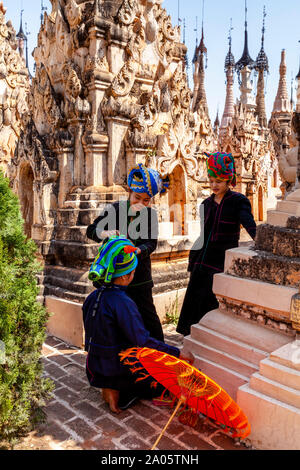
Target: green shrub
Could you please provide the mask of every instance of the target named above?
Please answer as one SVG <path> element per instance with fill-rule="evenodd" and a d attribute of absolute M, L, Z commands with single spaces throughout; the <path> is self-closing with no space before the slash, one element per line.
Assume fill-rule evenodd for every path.
<path fill-rule="evenodd" d="M 41 361 L 41 350 L 46 334 L 45 326 L 48 316 L 45 309 L 37 300 L 39 289 L 37 283 L 37 274 L 41 269 L 36 259 L 36 246 L 33 241 L 26 238 L 23 231 L 23 221 L 17 196 L 13 193 L 9 186 L 9 182 L 0 170 L 0 338 L 1 342 L 0 367 L 0 441 L 9 441 L 32 428 L 41 409 L 52 388 L 52 383 L 43 377 L 43 367 Z"/>

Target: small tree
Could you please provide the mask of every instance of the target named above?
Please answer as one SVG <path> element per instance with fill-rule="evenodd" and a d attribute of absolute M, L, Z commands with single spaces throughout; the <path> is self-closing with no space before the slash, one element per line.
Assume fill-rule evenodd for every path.
<path fill-rule="evenodd" d="M 37 274 L 41 269 L 36 259 L 36 246 L 32 240 L 28 240 L 23 231 L 23 221 L 17 196 L 13 193 L 9 186 L 9 182 L 0 170 L 0 338 L 1 342 L 0 369 L 0 440 L 8 441 L 30 430 L 36 421 L 38 415 L 37 411 L 41 409 L 52 388 L 52 382 L 43 377 L 43 367 L 41 361 L 41 350 L 46 334 L 46 323 L 48 316 L 46 310 L 37 300 L 38 291 Z"/>

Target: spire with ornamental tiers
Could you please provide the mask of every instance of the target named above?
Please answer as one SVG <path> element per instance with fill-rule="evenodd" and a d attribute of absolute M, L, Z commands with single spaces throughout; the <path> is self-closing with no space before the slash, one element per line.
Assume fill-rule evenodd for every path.
<path fill-rule="evenodd" d="M 263 23 L 262 32 L 261 49 L 256 60 L 256 69 L 258 72 L 257 94 L 256 98 L 257 112 L 259 122 L 262 127 L 267 127 L 267 121 L 265 105 L 265 93 L 264 74 L 269 72 L 268 58 L 264 50 L 265 23 L 266 13 L 265 7 L 264 5 L 263 16 Z"/>
<path fill-rule="evenodd" d="M 18 40 L 18 46 L 19 52 L 21 57 L 24 58 L 24 42 L 28 41 L 27 40 L 27 38 L 24 32 L 23 27 L 23 14 L 24 10 L 22 8 L 21 13 L 20 26 L 18 34 L 17 33 L 16 37 Z"/>
<path fill-rule="evenodd" d="M 221 123 L 221 129 L 225 129 L 230 123 L 234 115 L 234 94 L 233 90 L 234 82 L 234 74 L 235 60 L 233 55 L 231 51 L 232 45 L 232 37 L 231 33 L 233 29 L 232 26 L 232 18 L 231 20 L 229 34 L 228 41 L 229 39 L 229 50 L 225 60 L 225 64 L 226 82 L 227 86 L 226 91 L 226 98 L 224 110 Z"/>
<path fill-rule="evenodd" d="M 248 67 L 249 69 L 253 69 L 255 65 L 255 63 L 251 57 L 249 53 L 248 44 L 248 32 L 247 27 L 248 29 L 247 14 L 248 11 L 247 6 L 247 0 L 245 0 L 245 25 L 244 48 L 242 56 L 238 62 L 236 62 L 235 67 L 237 72 L 240 73 L 243 68 Z"/>
<path fill-rule="evenodd" d="M 240 85 L 241 96 L 240 100 L 242 104 L 252 107 L 254 103 L 253 97 L 251 96 L 252 90 L 252 86 L 250 78 L 251 72 L 255 67 L 255 61 L 251 57 L 249 53 L 248 44 L 248 32 L 247 11 L 248 13 L 247 4 L 247 0 L 245 0 L 245 27 L 244 48 L 242 56 L 239 61 L 235 65 L 235 69 L 237 72 Z"/>
<path fill-rule="evenodd" d="M 216 118 L 214 124 L 214 132 L 216 136 L 218 135 L 219 131 L 220 124 L 219 117 L 219 108 L 218 106 Z"/>
<path fill-rule="evenodd" d="M 286 74 L 287 68 L 285 60 L 285 49 L 283 49 L 281 53 L 281 61 L 279 71 L 280 71 L 280 75 L 278 89 L 273 108 L 273 113 L 288 113 L 291 111 L 290 106 L 290 101 L 287 88 L 287 81 Z"/>
<path fill-rule="evenodd" d="M 195 112 L 201 107 L 208 113 L 208 108 L 205 89 L 205 73 L 204 56 L 208 57 L 207 56 L 207 49 L 204 42 L 204 23 L 202 18 L 202 34 L 201 41 L 198 47 L 196 41 L 196 48 L 194 57 L 193 61 L 194 67 L 194 89 L 193 98 L 192 111 Z M 204 0 L 203 1 L 203 16 L 204 14 Z"/>

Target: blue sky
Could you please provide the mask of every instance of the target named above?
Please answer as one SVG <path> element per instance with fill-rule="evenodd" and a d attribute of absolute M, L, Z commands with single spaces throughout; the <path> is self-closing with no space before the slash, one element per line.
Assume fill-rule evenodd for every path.
<path fill-rule="evenodd" d="M 300 47 L 298 42 L 300 38 L 300 0 L 248 0 L 248 23 L 249 51 L 252 58 L 256 59 L 261 46 L 261 36 L 263 9 L 265 4 L 267 15 L 266 19 L 265 50 L 269 58 L 270 72 L 267 80 L 266 101 L 267 115 L 270 117 L 278 85 L 281 50 L 286 48 L 287 66 L 287 78 L 289 92 L 291 85 L 291 76 L 295 77 L 299 69 Z M 226 87 L 225 83 L 224 64 L 225 57 L 228 51 L 228 34 L 231 17 L 233 26 L 232 37 L 232 51 L 236 60 L 240 59 L 243 51 L 244 35 L 244 0 L 205 0 L 204 11 L 204 27 L 205 43 L 208 50 L 208 60 L 206 72 L 206 88 L 210 117 L 214 121 L 218 106 L 221 117 L 224 108 Z M 11 20 L 18 33 L 20 22 L 20 10 L 24 9 L 23 24 L 27 23 L 27 29 L 30 33 L 28 42 L 30 59 L 30 68 L 33 73 L 33 60 L 31 53 L 36 44 L 38 30 L 40 26 L 41 0 L 4 0 L 4 4 L 7 9 L 6 18 Z M 181 19 L 185 18 L 186 26 L 186 42 L 190 64 L 193 57 L 196 41 L 196 17 L 198 17 L 199 39 L 201 35 L 202 11 L 202 0 L 180 0 L 179 14 Z M 178 0 L 164 0 L 163 5 L 171 16 L 174 26 L 178 21 Z M 51 1 L 43 0 L 43 5 L 51 12 Z M 239 97 L 239 92 L 236 78 L 235 91 L 235 97 Z M 190 72 L 190 86 L 192 86 L 192 66 Z"/>

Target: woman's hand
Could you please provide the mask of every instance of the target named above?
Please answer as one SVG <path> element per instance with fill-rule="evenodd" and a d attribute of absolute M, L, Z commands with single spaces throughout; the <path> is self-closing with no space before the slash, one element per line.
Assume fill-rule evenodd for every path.
<path fill-rule="evenodd" d="M 129 214 L 132 215 L 138 213 L 136 212 L 140 212 L 145 209 L 145 205 L 141 203 L 137 203 L 132 205 L 131 205 L 129 210 Z"/>
<path fill-rule="evenodd" d="M 103 240 L 107 238 L 109 238 L 113 236 L 119 236 L 120 234 L 121 233 L 117 230 L 112 230 L 108 231 L 102 231 L 100 235 L 100 238 Z"/>
<path fill-rule="evenodd" d="M 191 352 L 187 351 L 181 351 L 180 354 L 179 359 L 180 359 L 187 362 L 192 365 L 193 364 L 195 359 L 193 354 Z"/>

